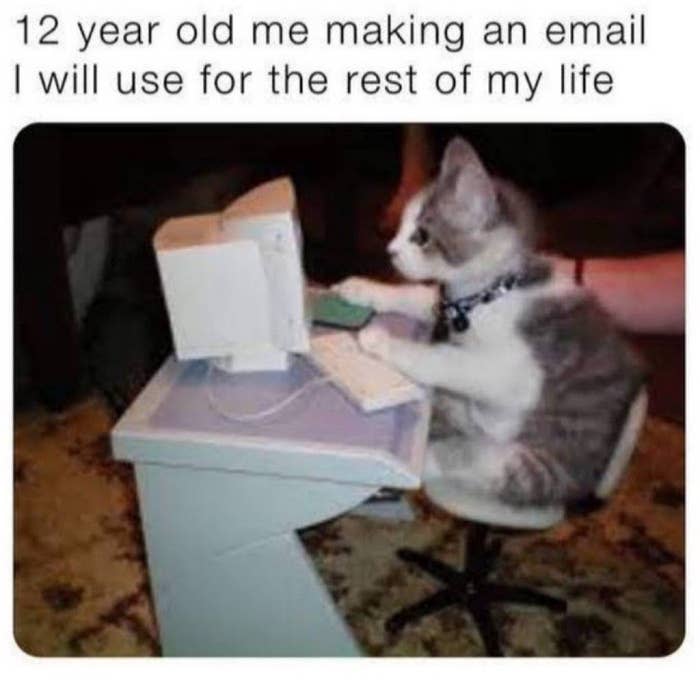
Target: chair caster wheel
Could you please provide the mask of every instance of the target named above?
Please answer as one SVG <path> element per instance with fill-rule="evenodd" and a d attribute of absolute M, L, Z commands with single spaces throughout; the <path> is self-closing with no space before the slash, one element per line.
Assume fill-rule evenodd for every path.
<path fill-rule="evenodd" d="M 396 619 L 393 617 L 391 617 L 385 621 L 385 630 L 388 634 L 393 635 L 398 635 L 403 629 L 405 625 L 402 620 Z"/>
<path fill-rule="evenodd" d="M 561 600 L 551 606 L 550 610 L 558 614 L 564 614 L 567 612 L 568 604 L 565 600 Z"/>

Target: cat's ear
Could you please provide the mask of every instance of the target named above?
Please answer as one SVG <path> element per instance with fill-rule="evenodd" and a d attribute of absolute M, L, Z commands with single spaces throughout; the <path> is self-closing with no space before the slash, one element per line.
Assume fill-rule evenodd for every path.
<path fill-rule="evenodd" d="M 461 170 L 465 168 L 479 169 L 483 172 L 486 172 L 476 151 L 469 142 L 460 136 L 454 136 L 447 145 L 444 152 L 441 164 L 440 174 L 444 177 L 457 174 Z"/>
<path fill-rule="evenodd" d="M 480 219 L 485 222 L 497 207 L 496 188 L 492 180 L 477 153 L 470 143 L 461 137 L 455 137 L 448 143 L 443 156 L 440 172 L 440 179 L 452 190 L 453 198 L 457 204 L 468 204 L 474 209 L 477 205 L 481 210 L 482 215 Z"/>

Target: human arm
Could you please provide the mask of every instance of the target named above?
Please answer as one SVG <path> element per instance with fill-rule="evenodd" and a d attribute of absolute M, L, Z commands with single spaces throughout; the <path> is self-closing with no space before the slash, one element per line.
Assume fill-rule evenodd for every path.
<path fill-rule="evenodd" d="M 685 254 L 681 251 L 677 251 L 627 258 L 598 258 L 586 259 L 583 263 L 581 284 L 594 293 L 600 304 L 623 330 L 639 333 L 675 334 L 685 332 Z M 556 256 L 551 258 L 555 272 L 570 279 L 575 279 L 576 260 Z"/>

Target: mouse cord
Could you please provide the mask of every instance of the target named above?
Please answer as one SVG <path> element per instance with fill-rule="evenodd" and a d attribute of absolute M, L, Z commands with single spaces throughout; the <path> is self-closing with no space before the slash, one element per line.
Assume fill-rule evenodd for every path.
<path fill-rule="evenodd" d="M 278 413 L 310 389 L 330 382 L 330 378 L 326 376 L 309 380 L 291 394 L 280 401 L 265 409 L 251 413 L 233 413 L 223 408 L 214 393 L 211 380 L 214 370 L 218 368 L 212 363 L 210 363 L 205 380 L 205 390 L 209 406 L 220 416 L 228 420 L 236 422 L 252 422 L 257 421 Z"/>

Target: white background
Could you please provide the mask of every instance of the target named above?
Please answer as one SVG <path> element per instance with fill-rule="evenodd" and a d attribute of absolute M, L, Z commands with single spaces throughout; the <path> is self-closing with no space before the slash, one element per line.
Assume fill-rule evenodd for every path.
<path fill-rule="evenodd" d="M 591 676 L 621 676 L 638 679 L 688 678 L 692 660 L 698 660 L 698 628 L 697 552 L 692 542 L 698 531 L 695 498 L 699 469 L 693 453 L 698 434 L 692 379 L 696 376 L 695 355 L 688 356 L 688 521 L 687 638 L 681 650 L 670 658 L 651 660 L 586 660 L 481 662 L 476 660 L 378 662 L 180 661 L 55 661 L 32 659 L 19 650 L 12 639 L 11 557 L 12 539 L 11 477 L 12 429 L 11 377 L 12 147 L 16 132 L 31 122 L 300 121 L 396 122 L 595 121 L 667 122 L 679 129 L 687 144 L 688 302 L 699 285 L 693 269 L 696 211 L 693 190 L 698 187 L 696 139 L 700 131 L 698 104 L 700 21 L 695 3 L 670 0 L 625 1 L 571 0 L 473 2 L 360 0 L 345 3 L 258 1 L 151 2 L 124 0 L 46 2 L 5 0 L 0 36 L 0 90 L 4 101 L 2 134 L 3 150 L 0 185 L 7 271 L 2 290 L 5 331 L 2 357 L 5 454 L 3 548 L 9 550 L 2 560 L 2 649 L 14 671 L 9 676 L 44 680 L 47 675 L 70 676 L 72 680 L 108 680 L 138 675 L 190 678 L 195 675 L 251 676 L 266 673 L 287 678 L 400 674 L 409 678 L 495 676 L 503 679 L 522 676 L 589 680 Z M 348 97 L 334 89 L 322 97 L 272 97 L 258 86 L 247 96 L 200 96 L 195 77 L 180 96 L 119 97 L 107 90 L 107 75 L 117 68 L 176 69 L 193 78 L 204 61 L 233 71 L 245 68 L 263 73 L 270 64 L 286 62 L 300 67 L 324 69 L 332 80 L 349 68 L 402 68 L 412 62 L 422 73 L 472 62 L 475 69 L 543 68 L 555 76 L 559 61 L 589 62 L 614 74 L 615 88 L 610 96 L 561 98 L 552 87 L 528 104 L 518 97 L 488 98 L 475 89 L 468 98 L 425 93 L 417 97 Z M 461 18 L 468 23 L 468 46 L 461 54 L 451 55 L 442 48 L 422 47 L 353 49 L 324 47 L 318 27 L 328 18 L 380 19 L 387 12 L 419 18 Z M 647 20 L 646 47 L 554 48 L 545 44 L 540 35 L 549 20 L 584 19 L 611 20 L 645 12 Z M 76 19 L 103 20 L 158 19 L 162 22 L 155 46 L 135 48 L 99 46 L 78 54 Z M 83 61 L 101 63 L 104 88 L 98 97 L 44 97 L 27 83 L 27 74 L 34 68 L 64 68 Z M 235 46 L 183 47 L 174 42 L 172 29 L 180 20 L 195 19 L 206 11 L 212 17 L 234 13 L 239 41 Z M 306 47 L 273 48 L 251 47 L 241 31 L 251 16 L 261 19 L 302 19 L 308 23 L 312 35 Z M 497 48 L 480 45 L 481 25 L 491 19 L 524 20 L 530 28 L 529 47 Z M 59 46 L 23 46 L 17 19 L 26 13 L 35 18 L 48 11 L 59 16 Z M 19 98 L 14 95 L 14 63 L 23 63 L 26 89 Z M 697 319 L 691 306 L 687 308 L 691 344 Z"/>

